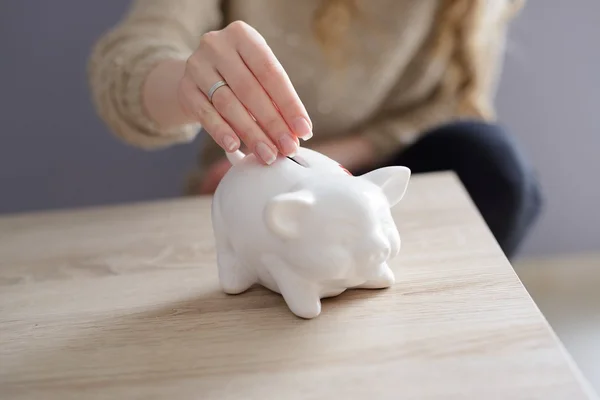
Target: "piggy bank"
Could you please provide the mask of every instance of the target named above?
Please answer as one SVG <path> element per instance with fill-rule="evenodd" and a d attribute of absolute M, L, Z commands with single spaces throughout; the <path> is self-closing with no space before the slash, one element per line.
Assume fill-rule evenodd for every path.
<path fill-rule="evenodd" d="M 295 158 L 279 157 L 270 167 L 259 163 L 253 154 L 245 155 L 239 151 L 226 154 L 232 166 L 222 179 L 214 194 L 211 211 L 212 223 L 215 238 L 219 279 L 223 291 L 229 294 L 240 294 L 255 284 L 259 284 L 282 296 L 290 310 L 298 317 L 309 319 L 321 314 L 321 299 L 338 295 L 350 288 L 377 289 L 386 288 L 394 284 L 395 278 L 387 262 L 399 253 L 401 242 L 399 233 L 390 210 L 405 194 L 411 173 L 408 168 L 400 166 L 384 167 L 359 176 L 353 176 L 338 163 L 322 154 L 306 148 L 300 148 Z"/>

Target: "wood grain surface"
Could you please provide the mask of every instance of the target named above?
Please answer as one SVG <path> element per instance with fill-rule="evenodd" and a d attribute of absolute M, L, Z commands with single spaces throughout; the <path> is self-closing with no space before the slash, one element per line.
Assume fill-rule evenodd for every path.
<path fill-rule="evenodd" d="M 354 290 L 324 301 L 322 315 L 314 320 L 300 320 L 289 311 L 280 296 L 259 287 L 237 297 L 223 294 L 219 288 L 210 220 L 210 198 L 190 198 L 110 207 L 24 214 L 0 217 L 0 398 L 9 399 L 570 399 L 596 398 L 522 285 L 454 174 L 436 174 L 413 177 L 406 198 L 393 210 L 404 242 L 400 255 L 392 264 L 398 282 L 388 290 Z"/>

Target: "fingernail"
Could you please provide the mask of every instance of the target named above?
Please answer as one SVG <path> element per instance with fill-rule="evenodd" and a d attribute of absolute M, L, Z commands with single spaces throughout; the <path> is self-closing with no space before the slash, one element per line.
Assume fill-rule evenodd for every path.
<path fill-rule="evenodd" d="M 268 165 L 272 164 L 276 159 L 277 155 L 276 154 L 268 145 L 262 142 L 259 142 L 256 147 L 256 151 L 258 156 Z"/>
<path fill-rule="evenodd" d="M 285 134 L 280 137 L 278 141 L 281 149 L 284 154 L 284 155 L 291 156 L 295 155 L 295 154 L 297 150 L 297 145 L 292 136 L 288 134 Z"/>
<path fill-rule="evenodd" d="M 296 135 L 306 141 L 306 140 L 310 139 L 313 135 L 311 126 L 305 118 L 300 117 L 296 119 L 293 123 L 293 128 Z"/>
<path fill-rule="evenodd" d="M 237 141 L 231 136 L 230 135 L 226 135 L 223 139 L 223 143 L 225 148 L 228 152 L 232 152 L 232 151 L 236 150 L 237 145 Z"/>

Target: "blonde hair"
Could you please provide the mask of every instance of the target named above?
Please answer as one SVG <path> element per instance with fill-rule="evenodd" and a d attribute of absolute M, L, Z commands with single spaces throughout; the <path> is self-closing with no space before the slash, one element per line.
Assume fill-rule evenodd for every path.
<path fill-rule="evenodd" d="M 432 61 L 441 56 L 447 56 L 449 64 L 441 85 L 440 96 L 454 90 L 458 95 L 458 111 L 460 115 L 481 117 L 487 119 L 493 118 L 494 113 L 487 94 L 488 83 L 485 78 L 486 53 L 479 40 L 484 29 L 496 29 L 500 27 L 485 27 L 484 14 L 487 0 L 440 0 L 431 37 L 429 57 Z M 356 0 L 322 0 L 320 6 L 315 13 L 313 23 L 313 30 L 316 38 L 332 62 L 339 66 L 342 62 L 345 49 L 343 40 L 353 20 L 361 17 Z M 493 19 L 502 23 L 508 22 L 523 5 L 524 0 L 507 1 L 509 6 L 496 8 L 501 15 Z"/>

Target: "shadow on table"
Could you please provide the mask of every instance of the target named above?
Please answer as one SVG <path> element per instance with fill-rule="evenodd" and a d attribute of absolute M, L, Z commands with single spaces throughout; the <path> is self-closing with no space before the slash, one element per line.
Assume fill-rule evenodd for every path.
<path fill-rule="evenodd" d="M 330 326 L 339 324 L 358 302 L 362 303 L 384 294 L 378 290 L 350 290 L 337 297 L 323 300 L 323 312 L 317 319 L 302 320 L 291 313 L 280 295 L 255 286 L 244 294 L 232 296 L 224 294 L 217 288 L 208 289 L 203 293 L 153 308 L 136 311 L 127 310 L 115 311 L 116 315 L 102 319 L 95 318 L 79 319 L 75 325 L 66 321 L 59 345 L 47 349 L 26 362 L 53 370 L 60 379 L 45 382 L 52 387 L 76 384 L 87 389 L 99 389 L 146 382 L 151 384 L 188 378 L 197 379 L 198 386 L 208 382 L 214 387 L 216 381 L 225 377 L 247 375 L 259 369 L 262 373 L 281 370 L 292 371 L 314 363 L 314 353 L 330 347 L 343 338 L 333 336 Z"/>

